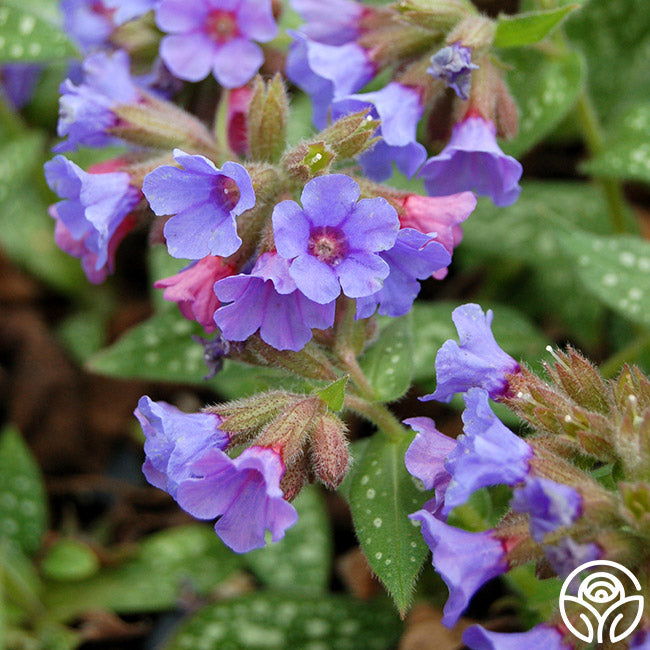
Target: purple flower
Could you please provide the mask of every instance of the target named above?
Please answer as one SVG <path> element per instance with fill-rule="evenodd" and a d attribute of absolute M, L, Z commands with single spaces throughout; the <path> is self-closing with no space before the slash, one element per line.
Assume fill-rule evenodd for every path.
<path fill-rule="evenodd" d="M 451 526 L 441 521 L 425 510 L 421 510 L 408 517 L 422 523 L 422 533 L 426 542 L 433 554 L 433 565 L 446 584 L 449 590 L 449 598 L 444 608 L 442 622 L 448 627 L 452 627 L 466 608 L 475 592 L 489 580 L 504 573 L 508 568 L 502 543 L 493 537 L 490 531 L 472 533 Z"/>
<path fill-rule="evenodd" d="M 589 561 L 597 560 L 603 558 L 603 553 L 599 546 L 595 543 L 587 543 L 581 544 L 576 542 L 570 537 L 564 537 L 554 545 L 547 545 L 543 547 L 546 557 L 557 574 L 561 577 L 566 577 L 577 567 Z"/>
<path fill-rule="evenodd" d="M 559 528 L 569 526 L 581 515 L 582 505 L 582 498 L 579 492 L 572 487 L 544 478 L 535 477 L 527 480 L 525 485 L 515 490 L 511 505 L 512 509 L 517 512 L 529 514 L 530 518 L 529 524 L 532 538 L 538 543 L 542 541 L 546 534 L 553 532 Z"/>
<path fill-rule="evenodd" d="M 96 256 L 95 271 L 102 269 L 109 261 L 109 248 L 120 226 L 140 200 L 140 192 L 130 184 L 131 180 L 126 172 L 88 173 L 60 154 L 44 165 L 46 179 L 50 188 L 63 199 L 54 205 L 53 217 L 62 222 L 72 240 L 83 241 L 83 247 L 88 253 Z"/>
<path fill-rule="evenodd" d="M 495 205 L 502 207 L 515 203 L 521 190 L 518 182 L 522 173 L 522 166 L 516 159 L 503 153 L 496 142 L 496 130 L 493 123 L 476 114 L 471 114 L 455 125 L 449 142 L 440 154 L 429 159 L 420 170 L 419 176 L 423 177 L 427 193 L 433 196 L 447 195 L 471 189 L 480 195 L 490 196 Z"/>
<path fill-rule="evenodd" d="M 489 631 L 478 625 L 473 625 L 467 628 L 463 634 L 462 641 L 472 650 L 520 650 L 524 649 L 529 650 L 570 650 L 572 646 L 564 642 L 562 633 L 556 628 L 546 624 L 541 624 L 524 633 L 502 633 Z"/>
<path fill-rule="evenodd" d="M 223 279 L 216 283 L 214 289 L 221 303 L 232 303 L 217 309 L 214 319 L 226 339 L 233 341 L 244 341 L 258 330 L 262 340 L 279 350 L 300 351 L 312 337 L 312 328 L 326 329 L 334 323 L 335 303 L 321 304 L 314 302 L 298 291 L 295 282 L 289 273 L 287 260 L 274 253 L 265 253 L 260 256 L 249 275 L 242 274 Z"/>
<path fill-rule="evenodd" d="M 163 296 L 165 300 L 177 302 L 182 315 L 189 320 L 194 320 L 201 324 L 207 333 L 215 330 L 214 313 L 221 305 L 214 292 L 214 285 L 216 281 L 233 275 L 234 269 L 232 265 L 224 263 L 223 257 L 215 256 L 208 256 L 200 260 L 195 261 L 173 276 L 156 281 L 153 287 L 165 289 Z"/>
<path fill-rule="evenodd" d="M 232 88 L 246 84 L 259 69 L 264 60 L 263 50 L 253 41 L 266 42 L 275 37 L 277 30 L 272 11 L 271 0 L 161 0 L 156 9 L 156 21 L 159 29 L 170 34 L 161 39 L 160 55 L 172 73 L 180 78 L 191 81 L 201 81 L 211 72 L 222 86 Z"/>
<path fill-rule="evenodd" d="M 81 48 L 85 52 L 100 48 L 105 46 L 114 28 L 110 9 L 100 0 L 61 0 L 60 5 L 63 14 L 64 28 L 66 32 Z"/>
<path fill-rule="evenodd" d="M 465 100 L 469 99 L 469 92 L 471 84 L 471 71 L 480 67 L 471 62 L 471 49 L 457 42 L 441 49 L 431 57 L 431 67 L 426 70 L 436 79 L 443 80 L 448 86 L 454 90 L 460 99 Z"/>
<path fill-rule="evenodd" d="M 409 311 L 420 289 L 419 281 L 429 277 L 435 272 L 448 266 L 451 261 L 451 256 L 443 245 L 430 236 L 410 228 L 404 228 L 399 231 L 395 245 L 389 250 L 381 253 L 380 257 L 388 263 L 390 271 L 381 289 L 370 296 L 357 298 L 357 319 L 371 316 L 379 304 L 379 314 L 394 317 L 402 316 Z"/>
<path fill-rule="evenodd" d="M 456 448 L 456 441 L 437 430 L 434 421 L 425 417 L 415 417 L 403 421 L 418 433 L 405 454 L 405 465 L 410 474 L 421 480 L 427 490 L 435 489 L 435 498 L 427 504 L 426 509 L 439 518 L 441 509 L 444 503 L 444 495 L 452 475 L 444 467 L 445 458 Z"/>
<path fill-rule="evenodd" d="M 350 0 L 328 0 L 327 4 L 319 0 L 290 0 L 291 7 L 307 22 L 300 26 L 300 31 L 312 40 L 329 45 L 342 45 L 356 39 L 360 31 L 359 22 L 361 18 L 368 9 L 358 2 Z"/>
<path fill-rule="evenodd" d="M 178 487 L 177 498 L 179 505 L 190 514 L 200 519 L 213 519 L 219 517 L 215 525 L 215 531 L 225 544 L 239 554 L 265 546 L 265 530 L 271 531 L 273 541 L 283 539 L 286 529 L 296 523 L 298 515 L 293 506 L 284 500 L 280 484 L 285 468 L 279 454 L 272 449 L 264 447 L 251 447 L 246 449 L 237 458 L 232 459 L 218 449 L 210 449 L 190 466 L 191 476 L 182 481 Z"/>
<path fill-rule="evenodd" d="M 104 52 L 98 52 L 87 57 L 83 63 L 84 82 L 77 87 L 70 79 L 65 79 L 60 88 L 61 92 L 57 132 L 60 137 L 68 137 L 67 141 L 61 143 L 54 148 L 55 152 L 75 149 L 79 146 L 103 147 L 113 142 L 114 138 L 108 131 L 118 123 L 118 118 L 112 110 L 119 104 L 130 104 L 140 102 L 142 95 L 130 75 L 129 57 L 127 53 L 120 50 L 110 55 Z"/>
<path fill-rule="evenodd" d="M 310 40 L 305 35 L 291 30 L 287 30 L 294 40 L 290 47 L 286 65 L 286 73 L 288 78 L 312 98 L 313 122 L 316 127 L 321 129 L 326 126 L 329 108 L 333 101 L 341 99 L 362 88 L 375 74 L 375 68 L 364 49 L 354 41 L 340 46 L 329 45 Z"/>
<path fill-rule="evenodd" d="M 533 454 L 532 448 L 523 440 L 510 431 L 494 414 L 489 406 L 488 395 L 482 388 L 471 388 L 464 397 L 466 408 L 462 416 L 465 433 L 457 438 L 457 446 L 448 456 L 445 462 L 445 467 L 452 477 L 445 494 L 445 502 L 441 513 L 446 516 L 456 507 L 465 503 L 472 493 L 480 488 L 502 484 L 513 486 L 526 478 L 529 471 L 529 461 Z"/>
<path fill-rule="evenodd" d="M 54 236 L 56 245 L 62 250 L 73 257 L 81 259 L 82 267 L 89 281 L 94 284 L 100 284 L 106 279 L 107 275 L 113 272 L 116 251 L 123 238 L 134 228 L 136 221 L 135 216 L 131 214 L 125 217 L 111 236 L 106 247 L 106 262 L 98 264 L 98 254 L 88 246 L 86 242 L 92 245 L 94 239 L 90 230 L 79 239 L 75 239 L 71 232 L 58 216 L 56 205 L 51 205 L 48 211 L 51 217 L 56 220 Z"/>
<path fill-rule="evenodd" d="M 456 308 L 452 313 L 452 319 L 458 331 L 460 345 L 453 340 L 446 341 L 437 353 L 436 362 L 436 389 L 434 393 L 420 398 L 424 401 L 435 400 L 449 402 L 455 393 L 464 392 L 473 387 L 480 387 L 487 391 L 492 399 L 505 393 L 508 386 L 506 375 L 519 372 L 519 364 L 499 347 L 495 340 L 491 330 L 493 314 L 489 309 L 485 315 L 479 305 L 469 303 Z"/>
<path fill-rule="evenodd" d="M 369 296 L 381 289 L 383 281 L 389 273 L 389 265 L 376 253 L 389 249 L 394 245 L 399 227 L 399 221 L 395 209 L 383 198 L 363 199 L 359 201 L 360 191 L 358 183 L 341 173 L 314 178 L 305 185 L 301 197 L 302 207 L 293 201 L 287 200 L 275 206 L 272 217 L 276 248 L 279 255 L 291 261 L 289 272 L 301 292 L 316 303 L 325 304 L 335 300 L 341 292 L 352 298 Z"/>
<path fill-rule="evenodd" d="M 29 103 L 43 68 L 40 64 L 13 63 L 0 65 L 0 83 L 3 93 L 12 107 L 17 110 Z"/>
<path fill-rule="evenodd" d="M 255 196 L 251 179 L 246 169 L 238 163 L 226 162 L 220 171 L 210 160 L 200 155 L 190 155 L 178 149 L 174 149 L 174 160 L 184 167 L 162 166 L 149 173 L 144 179 L 143 192 L 156 215 L 175 215 L 165 224 L 164 231 L 169 252 L 173 257 L 189 259 L 200 259 L 210 255 L 229 256 L 238 250 L 242 242 L 237 233 L 236 217 L 255 205 Z"/>
<path fill-rule="evenodd" d="M 403 206 L 403 213 L 400 217 L 401 228 L 413 228 L 425 234 L 435 233 L 435 240 L 441 243 L 451 256 L 462 239 L 463 233 L 460 224 L 467 219 L 475 207 L 477 201 L 475 195 L 469 191 L 442 197 L 432 197 L 410 194 L 406 196 Z M 441 280 L 447 275 L 447 268 L 445 267 L 432 274 L 434 278 Z"/>
<path fill-rule="evenodd" d="M 630 642 L 629 646 L 629 650 L 650 650 L 650 631 L 642 629 L 635 633 Z"/>
<path fill-rule="evenodd" d="M 103 0 L 103 3 L 107 8 L 115 10 L 113 18 L 115 24 L 119 25 L 139 17 L 154 9 L 159 0 Z"/>
<path fill-rule="evenodd" d="M 379 91 L 348 96 L 332 104 L 332 118 L 335 120 L 344 115 L 371 107 L 370 115 L 382 121 L 377 133 L 383 139 L 360 156 L 359 160 L 366 176 L 375 181 L 385 180 L 392 175 L 392 160 L 396 163 L 399 170 L 408 177 L 412 176 L 426 159 L 426 149 L 416 141 L 416 128 L 423 112 L 420 93 L 415 88 L 406 86 L 396 82 L 391 82 Z"/>
<path fill-rule="evenodd" d="M 139 422 L 146 437 L 144 447 L 146 458 L 143 467 L 143 472 L 148 481 L 153 485 L 168 492 L 175 499 L 179 483 L 190 474 L 190 465 L 199 455 L 210 450 L 221 450 L 226 448 L 229 442 L 229 436 L 219 428 L 222 419 L 214 413 L 185 413 L 164 401 L 154 402 L 148 396 L 144 396 L 138 401 L 138 406 L 134 413 Z"/>

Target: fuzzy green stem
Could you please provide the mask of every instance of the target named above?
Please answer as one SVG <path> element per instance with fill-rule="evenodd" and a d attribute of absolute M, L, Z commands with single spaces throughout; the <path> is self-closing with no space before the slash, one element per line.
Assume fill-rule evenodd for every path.
<path fill-rule="evenodd" d="M 627 362 L 631 362 L 647 349 L 650 349 L 650 332 L 640 336 L 623 348 L 615 353 L 604 362 L 599 368 L 600 373 L 606 378 L 613 378 L 619 373 L 623 365 Z"/>
<path fill-rule="evenodd" d="M 377 402 L 372 402 L 357 396 L 347 394 L 345 399 L 344 407 L 362 416 L 374 424 L 378 429 L 382 431 L 395 441 L 401 439 L 407 432 L 400 422 L 386 406 Z"/>
<path fill-rule="evenodd" d="M 592 157 L 596 156 L 604 150 L 604 139 L 601 126 L 595 109 L 587 90 L 583 89 L 578 98 L 575 110 L 583 136 Z M 615 233 L 622 234 L 628 231 L 626 215 L 625 198 L 620 183 L 613 179 L 600 177 L 596 179 L 600 185 L 607 203 L 612 227 Z"/>
<path fill-rule="evenodd" d="M 214 120 L 213 132 L 221 155 L 220 165 L 229 160 L 235 160 L 239 158 L 231 151 L 228 140 L 228 106 L 230 95 L 230 90 L 226 89 L 222 89 L 221 95 L 217 107 Z"/>

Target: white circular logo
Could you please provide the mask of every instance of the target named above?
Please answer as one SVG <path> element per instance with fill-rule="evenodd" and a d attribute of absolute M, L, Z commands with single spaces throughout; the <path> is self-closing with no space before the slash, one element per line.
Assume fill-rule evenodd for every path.
<path fill-rule="evenodd" d="M 562 618 L 570 632 L 580 639 L 588 643 L 596 642 L 603 643 L 605 624 L 609 623 L 609 640 L 614 643 L 624 639 L 632 633 L 638 624 L 643 613 L 644 597 L 638 593 L 627 596 L 625 588 L 616 571 L 620 572 L 629 579 L 630 587 L 640 593 L 641 586 L 637 578 L 625 567 L 615 562 L 607 560 L 593 560 L 585 563 L 574 569 L 564 581 L 559 599 L 559 607 Z M 583 572 L 592 568 L 601 570 L 591 570 L 589 575 L 581 580 L 575 596 L 568 593 L 571 583 Z M 629 620 L 631 611 L 633 620 L 620 631 L 619 625 L 627 612 Z M 571 603 L 572 620 L 568 617 L 566 609 L 567 603 Z M 579 626 L 579 619 L 585 624 Z M 577 630 L 576 623 L 581 629 Z"/>

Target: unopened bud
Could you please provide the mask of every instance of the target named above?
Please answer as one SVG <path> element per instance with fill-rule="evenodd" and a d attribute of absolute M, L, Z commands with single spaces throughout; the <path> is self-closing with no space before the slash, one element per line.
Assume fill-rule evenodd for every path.
<path fill-rule="evenodd" d="M 311 440 L 311 453 L 312 467 L 317 479 L 334 491 L 340 484 L 347 473 L 350 463 L 345 424 L 338 418 L 331 413 L 320 418 L 316 423 L 313 430 Z"/>
<path fill-rule="evenodd" d="M 253 91 L 248 110 L 247 121 L 249 148 L 253 159 L 261 161 L 278 162 L 286 145 L 286 131 L 289 112 L 289 104 L 285 88 L 280 75 L 276 74 L 274 78 L 266 84 L 259 75 L 255 78 Z"/>
<path fill-rule="evenodd" d="M 296 458 L 293 463 L 287 466 L 280 484 L 285 500 L 292 501 L 300 492 L 306 483 L 310 482 L 310 475 L 306 455 L 301 455 Z"/>
<path fill-rule="evenodd" d="M 107 130 L 110 134 L 134 145 L 165 150 L 179 148 L 214 157 L 218 153 L 216 143 L 202 122 L 182 109 L 169 102 L 157 98 L 140 90 L 145 100 L 141 102 L 117 105 L 111 110 L 118 119 L 118 124 Z"/>
<path fill-rule="evenodd" d="M 326 408 L 318 396 L 300 396 L 294 395 L 288 405 L 267 425 L 256 439 L 255 445 L 271 447 L 278 450 L 286 467 L 292 466 L 298 456 L 302 454 L 305 443 L 313 428 L 315 420 L 321 413 Z"/>
<path fill-rule="evenodd" d="M 218 414 L 223 419 L 220 428 L 231 435 L 231 439 L 234 444 L 240 444 L 248 440 L 274 419 L 284 408 L 295 400 L 295 396 L 282 391 L 273 391 L 254 395 L 250 397 L 204 408 L 203 412 Z"/>
<path fill-rule="evenodd" d="M 285 154 L 282 160 L 282 165 L 293 179 L 303 184 L 315 177 L 328 173 L 336 154 L 324 141 L 319 141 L 315 142 L 305 142 L 301 143 Z"/>
<path fill-rule="evenodd" d="M 421 27 L 425 27 L 433 31 L 446 32 L 465 17 L 478 14 L 476 8 L 469 0 L 402 0 L 395 6 L 402 19 Z"/>
<path fill-rule="evenodd" d="M 447 35 L 446 42 L 450 44 L 459 42 L 462 46 L 469 48 L 474 49 L 488 48 L 492 43 L 496 32 L 496 23 L 490 19 L 481 15 L 476 14 L 466 17 L 453 28 Z"/>

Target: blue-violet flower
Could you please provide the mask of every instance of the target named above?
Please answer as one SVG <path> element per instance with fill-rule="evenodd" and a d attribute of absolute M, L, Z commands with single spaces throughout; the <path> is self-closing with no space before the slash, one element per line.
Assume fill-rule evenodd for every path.
<path fill-rule="evenodd" d="M 350 177 L 340 174 L 333 174 L 312 179 L 305 185 L 301 197 L 302 206 L 288 199 L 275 206 L 272 217 L 277 254 L 291 261 L 289 272 L 301 292 L 316 303 L 325 304 L 335 300 L 341 292 L 352 298 L 369 296 L 381 289 L 383 281 L 389 274 L 389 265 L 377 254 L 393 247 L 400 226 L 396 210 L 383 197 L 359 200 L 360 192 L 358 184 Z"/>
<path fill-rule="evenodd" d="M 146 457 L 143 467 L 143 473 L 151 484 L 166 491 L 175 499 L 179 483 L 190 474 L 190 466 L 195 459 L 204 452 L 213 449 L 221 450 L 226 448 L 229 442 L 228 434 L 221 430 L 219 426 L 222 420 L 218 415 L 210 413 L 184 413 L 177 408 L 163 401 L 155 402 L 147 396 L 142 396 L 134 413 L 139 422 L 146 437 L 144 448 Z"/>
<path fill-rule="evenodd" d="M 275 253 L 264 253 L 258 259 L 249 275 L 242 274 L 223 279 L 216 283 L 214 289 L 221 303 L 230 303 L 219 308 L 213 317 L 226 339 L 232 341 L 244 341 L 258 330 L 262 340 L 279 350 L 300 351 L 312 337 L 312 328 L 325 329 L 333 325 L 335 313 L 335 303 L 320 304 L 309 299 L 300 292 L 289 272 L 289 262 Z"/>
<path fill-rule="evenodd" d="M 330 45 L 342 45 L 356 39 L 360 31 L 359 21 L 369 9 L 365 7 L 359 2 L 352 0 L 328 0 L 327 4 L 319 0 L 290 0 L 291 7 L 307 22 L 298 29 L 309 38 L 318 42 Z"/>
<path fill-rule="evenodd" d="M 471 62 L 471 48 L 461 45 L 458 41 L 448 46 L 444 47 L 431 57 L 431 66 L 426 71 L 435 78 L 442 80 L 451 88 L 452 88 L 460 99 L 468 100 L 471 83 L 471 71 L 480 67 Z"/>
<path fill-rule="evenodd" d="M 546 624 L 540 624 L 526 632 L 518 633 L 502 633 L 489 631 L 478 625 L 473 625 L 467 628 L 463 634 L 462 640 L 464 644 L 472 650 L 520 650 L 524 649 L 529 650 L 571 650 L 571 646 L 564 642 L 562 633 L 556 628 Z"/>
<path fill-rule="evenodd" d="M 396 163 L 399 170 L 408 177 L 412 176 L 426 159 L 426 150 L 416 139 L 416 127 L 423 113 L 423 107 L 420 94 L 416 88 L 403 85 L 396 82 L 391 82 L 379 91 L 367 93 L 350 95 L 333 103 L 331 109 L 334 120 L 351 113 L 370 107 L 370 117 L 382 121 L 377 133 L 383 138 L 358 158 L 366 176 L 375 181 L 383 181 L 392 175 L 392 160 Z"/>
<path fill-rule="evenodd" d="M 424 178 L 424 182 L 427 193 L 433 196 L 447 195 L 471 189 L 480 195 L 490 196 L 495 205 L 502 207 L 514 203 L 518 198 L 521 188 L 518 183 L 522 173 L 522 166 L 516 159 L 503 153 L 496 141 L 496 129 L 493 123 L 472 112 L 454 126 L 450 141 L 440 154 L 429 159 L 421 168 L 419 176 Z"/>
<path fill-rule="evenodd" d="M 504 573 L 508 567 L 502 542 L 494 538 L 490 531 L 478 532 L 468 532 L 449 525 L 441 521 L 428 511 L 420 510 L 409 517 L 422 523 L 421 532 L 433 555 L 433 565 L 446 584 L 449 590 L 449 597 L 443 611 L 442 621 L 445 626 L 452 627 L 466 608 L 475 592 L 489 580 Z"/>
<path fill-rule="evenodd" d="M 277 28 L 272 11 L 271 0 L 162 0 L 155 10 L 156 22 L 161 31 L 169 33 L 161 39 L 160 56 L 173 74 L 188 81 L 201 81 L 211 72 L 222 86 L 232 88 L 243 86 L 255 75 L 264 60 L 264 54 L 259 45 L 252 41 L 267 42 L 276 36 Z"/>
<path fill-rule="evenodd" d="M 132 186 L 129 174 L 125 172 L 88 173 L 62 155 L 58 155 L 44 165 L 45 176 L 49 187 L 64 200 L 55 204 L 51 213 L 56 219 L 64 224 L 67 233 L 60 233 L 60 237 L 70 236 L 73 240 L 83 241 L 83 249 L 95 256 L 95 271 L 103 269 L 109 261 L 109 248 L 119 227 L 140 200 L 140 192 Z"/>
<path fill-rule="evenodd" d="M 445 494 L 445 502 L 441 514 L 448 515 L 452 509 L 465 503 L 473 492 L 483 487 L 503 484 L 512 486 L 524 480 L 529 472 L 529 461 L 533 455 L 533 450 L 527 443 L 509 430 L 494 414 L 489 405 L 487 392 L 479 388 L 471 388 L 464 397 L 466 408 L 462 416 L 465 433 L 456 439 L 457 446 L 448 456 L 445 462 L 445 467 L 452 477 Z"/>
<path fill-rule="evenodd" d="M 234 460 L 218 449 L 210 449 L 190 465 L 190 476 L 181 482 L 178 488 L 177 500 L 180 506 L 190 514 L 200 519 L 213 519 L 219 517 L 215 525 L 215 531 L 225 544 L 239 554 L 265 546 L 265 530 L 271 531 L 273 542 L 282 539 L 287 528 L 295 524 L 298 516 L 294 507 L 284 499 L 280 483 L 285 470 L 284 464 L 278 452 L 270 448 L 255 446 L 246 449 Z"/>
<path fill-rule="evenodd" d="M 491 331 L 491 326 L 493 315 L 490 309 L 485 315 L 479 305 L 469 303 L 456 308 L 452 313 L 452 319 L 458 331 L 460 345 L 454 340 L 447 340 L 437 353 L 435 366 L 436 370 L 436 389 L 433 394 L 422 397 L 423 401 L 435 400 L 449 402 L 454 394 L 465 392 L 473 387 L 480 387 L 487 391 L 492 399 L 506 393 L 508 385 L 507 375 L 518 372 L 520 368 L 519 364 L 499 347 Z"/>
<path fill-rule="evenodd" d="M 229 256 L 238 250 L 242 242 L 237 232 L 236 217 L 255 205 L 255 196 L 251 179 L 246 169 L 238 163 L 226 162 L 220 170 L 208 159 L 200 155 L 190 155 L 176 148 L 173 157 L 182 168 L 171 166 L 160 166 L 144 178 L 143 191 L 154 213 L 158 215 L 175 215 L 165 224 L 164 231 L 169 252 L 173 257 L 197 260 L 210 255 Z"/>

